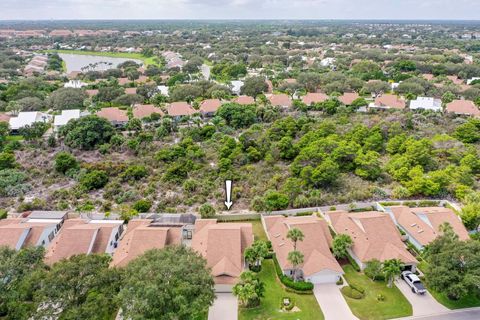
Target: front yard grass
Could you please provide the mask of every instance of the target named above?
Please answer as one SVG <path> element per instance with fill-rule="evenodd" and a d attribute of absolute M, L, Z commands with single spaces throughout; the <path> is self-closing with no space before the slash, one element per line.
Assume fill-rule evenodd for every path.
<path fill-rule="evenodd" d="M 263 320 L 267 319 L 276 320 L 295 320 L 299 319 L 304 320 L 323 320 L 324 316 L 313 294 L 298 294 L 287 292 L 277 278 L 275 271 L 273 259 L 263 260 L 262 269 L 259 273 L 259 277 L 265 286 L 264 296 L 261 300 L 260 306 L 255 308 L 247 309 L 239 307 L 239 320 Z M 280 309 L 283 297 L 290 297 L 294 302 L 296 307 L 301 310 L 297 312 L 284 312 Z"/>
<path fill-rule="evenodd" d="M 345 274 L 344 276 L 349 284 L 353 284 L 364 289 L 365 291 L 365 297 L 361 299 L 354 299 L 344 296 L 348 304 L 354 315 L 361 319 L 367 319 L 371 320 L 397 318 L 404 317 L 412 315 L 412 306 L 395 285 L 389 289 L 384 281 L 373 281 L 365 275 L 354 270 L 354 268 L 350 265 L 343 266 Z M 377 297 L 380 293 L 385 297 L 385 301 L 378 301 Z"/>
<path fill-rule="evenodd" d="M 449 309 L 457 309 L 475 307 L 480 307 L 480 297 L 476 295 L 472 294 L 458 300 L 452 300 L 447 297 L 446 294 L 437 292 L 431 289 L 427 288 L 431 295 L 440 303 Z"/>
<path fill-rule="evenodd" d="M 152 65 L 159 66 L 159 64 L 156 60 L 154 56 L 150 57 L 146 57 L 140 53 L 116 52 L 91 51 L 76 50 L 58 49 L 50 50 L 46 52 L 53 52 L 69 54 L 85 55 L 100 56 L 116 58 L 120 58 L 133 59 L 142 60 L 145 66 Z"/>

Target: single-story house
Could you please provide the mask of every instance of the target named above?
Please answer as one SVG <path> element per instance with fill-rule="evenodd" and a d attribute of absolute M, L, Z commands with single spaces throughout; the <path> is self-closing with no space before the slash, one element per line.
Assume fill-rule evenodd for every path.
<path fill-rule="evenodd" d="M 11 117 L 11 116 L 5 113 L 0 113 L 0 122 L 6 122 L 8 123 Z"/>
<path fill-rule="evenodd" d="M 412 254 L 408 251 L 399 231 L 387 213 L 373 211 L 369 212 L 351 213 L 344 211 L 331 211 L 325 213 L 325 217 L 337 234 L 346 234 L 350 236 L 353 242 L 353 246 L 349 249 L 349 253 L 362 270 L 366 267 L 366 263 L 372 259 L 376 259 L 382 262 L 391 259 L 399 259 L 405 266 L 405 268 L 414 271 L 418 262 Z"/>
<path fill-rule="evenodd" d="M 235 98 L 233 102 L 234 102 L 241 105 L 250 105 L 255 104 L 255 102 L 254 98 L 249 96 L 243 95 Z"/>
<path fill-rule="evenodd" d="M 169 87 L 165 85 L 161 85 L 157 86 L 157 88 L 160 94 L 167 97 L 169 96 Z"/>
<path fill-rule="evenodd" d="M 425 110 L 429 110 L 439 112 L 443 111 L 442 106 L 442 100 L 431 97 L 418 97 L 414 100 L 412 100 L 411 99 L 409 108 L 413 110 L 421 109 Z"/>
<path fill-rule="evenodd" d="M 137 94 L 137 88 L 135 87 L 131 87 L 133 88 L 125 88 L 125 94 L 129 95 L 133 95 Z"/>
<path fill-rule="evenodd" d="M 406 103 L 404 99 L 401 97 L 396 96 L 398 95 L 388 94 L 383 94 L 381 95 L 376 97 L 374 102 L 373 102 L 369 104 L 369 108 L 386 109 L 403 109 L 406 107 Z"/>
<path fill-rule="evenodd" d="M 201 102 L 199 107 L 199 111 L 205 116 L 213 116 L 220 107 L 221 107 L 222 103 L 219 99 L 208 99 Z"/>
<path fill-rule="evenodd" d="M 63 224 L 64 220 L 67 215 L 67 212 L 40 212 L 34 212 L 25 217 L 15 218 L 9 218 L 0 220 L 0 246 L 6 246 L 12 249 L 18 250 L 30 246 L 40 246 L 47 247 L 55 237 Z"/>
<path fill-rule="evenodd" d="M 148 117 L 155 113 L 163 117 L 164 113 L 160 108 L 159 108 L 151 104 L 136 104 L 133 108 L 132 112 L 134 118 L 142 119 L 146 117 Z"/>
<path fill-rule="evenodd" d="M 302 97 L 302 102 L 308 106 L 309 106 L 315 103 L 320 103 L 325 101 L 328 100 L 328 96 L 326 94 L 322 93 L 307 93 L 306 95 Z"/>
<path fill-rule="evenodd" d="M 50 122 L 52 117 L 51 115 L 44 113 L 36 111 L 32 111 L 34 112 L 19 112 L 17 117 L 11 117 L 9 120 L 9 125 L 11 130 L 15 131 L 28 125 L 29 126 L 36 122 Z"/>
<path fill-rule="evenodd" d="M 99 90 L 97 89 L 88 89 L 84 91 L 87 93 L 86 94 L 91 98 L 95 96 L 99 93 Z"/>
<path fill-rule="evenodd" d="M 345 92 L 343 95 L 338 97 L 338 100 L 343 104 L 347 106 L 351 105 L 355 100 L 359 98 L 359 97 L 358 93 L 354 92 Z"/>
<path fill-rule="evenodd" d="M 458 236 L 460 240 L 469 240 L 469 235 L 459 216 L 457 215 L 450 209 L 442 207 L 430 207 L 412 208 L 405 206 L 392 206 L 386 208 L 386 211 L 390 216 L 396 225 L 407 234 L 409 240 L 417 249 L 421 250 L 428 244 L 441 234 L 439 228 L 443 223 L 448 222 Z"/>
<path fill-rule="evenodd" d="M 106 107 L 108 108 L 104 108 L 97 112 L 97 116 L 104 118 L 111 122 L 113 126 L 121 126 L 126 125 L 129 120 L 126 110 L 122 110 L 116 107 Z"/>
<path fill-rule="evenodd" d="M 468 100 L 453 100 L 453 101 L 447 104 L 446 105 L 446 109 L 445 109 L 447 113 L 452 113 L 458 115 L 465 115 L 477 117 L 480 117 L 480 111 L 479 109 L 472 101 Z"/>
<path fill-rule="evenodd" d="M 272 106 L 276 106 L 284 108 L 290 108 L 292 105 L 292 101 L 290 97 L 286 94 L 268 94 L 266 95 Z"/>
<path fill-rule="evenodd" d="M 298 228 L 304 233 L 303 241 L 297 241 L 297 250 L 301 252 L 304 256 L 304 263 L 300 267 L 300 277 L 315 284 L 322 283 L 336 283 L 344 272 L 330 250 L 332 243 L 332 238 L 325 220 L 314 216 L 292 217 L 286 217 L 279 215 L 274 216 L 262 216 L 262 222 L 276 255 L 277 260 L 284 274 L 291 277 L 294 272 L 293 267 L 288 260 L 288 255 L 293 249 L 292 241 L 287 238 L 288 231 L 293 228 Z"/>
<path fill-rule="evenodd" d="M 81 117 L 89 114 L 88 111 L 82 112 L 78 109 L 73 109 L 71 110 L 62 110 L 61 114 L 59 115 L 54 116 L 54 131 L 56 131 L 57 132 L 60 128 L 61 127 L 67 124 L 70 120 L 74 119 L 78 119 Z"/>
<path fill-rule="evenodd" d="M 112 254 L 117 246 L 119 238 L 123 231 L 123 220 L 95 220 L 73 219 L 69 219 L 65 221 L 58 235 L 50 245 L 45 255 L 45 260 L 47 264 L 52 264 L 61 260 L 75 255 L 82 254 L 103 253 Z"/>
<path fill-rule="evenodd" d="M 178 245 L 182 244 L 183 227 L 179 226 L 168 226 L 155 224 L 154 220 L 148 219 L 134 219 L 129 221 L 127 228 L 119 243 L 117 250 L 114 252 L 111 264 L 112 266 L 123 267 L 146 251 L 152 249 L 161 249 L 168 245 Z"/>
<path fill-rule="evenodd" d="M 251 246 L 254 240 L 251 223 L 217 223 L 217 219 L 196 219 L 191 247 L 202 255 L 207 261 L 207 266 L 211 268 L 214 279 L 216 285 L 220 285 L 229 288 L 237 282 L 240 275 L 247 266 L 244 256 L 245 249 Z"/>
<path fill-rule="evenodd" d="M 186 102 L 172 102 L 167 108 L 167 114 L 170 116 L 174 117 L 189 116 L 195 114 L 197 111 L 190 106 L 191 105 Z"/>
<path fill-rule="evenodd" d="M 69 80 L 68 82 L 64 84 L 64 87 L 67 88 L 81 88 L 87 86 L 87 83 L 83 82 L 80 80 Z"/>

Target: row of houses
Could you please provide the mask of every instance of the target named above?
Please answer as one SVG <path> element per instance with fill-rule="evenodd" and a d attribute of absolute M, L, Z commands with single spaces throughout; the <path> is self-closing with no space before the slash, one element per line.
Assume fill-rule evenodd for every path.
<path fill-rule="evenodd" d="M 407 246 L 407 240 L 420 251 L 440 234 L 439 228 L 443 223 L 448 222 L 461 240 L 468 240 L 469 236 L 459 217 L 452 210 L 442 207 L 412 208 L 404 206 L 393 206 L 385 208 L 381 211 L 357 212 L 335 211 L 321 212 L 319 217 L 314 215 L 301 217 L 269 216 L 262 216 L 262 222 L 283 273 L 288 276 L 293 275 L 293 267 L 287 258 L 289 252 L 293 251 L 293 244 L 287 237 L 288 229 L 297 228 L 304 233 L 304 240 L 297 243 L 297 249 L 304 254 L 304 263 L 300 267 L 301 276 L 307 281 L 314 283 L 334 283 L 344 274 L 342 269 L 332 253 L 332 234 L 345 234 L 350 236 L 353 242 L 352 247 L 348 250 L 350 255 L 363 271 L 369 261 L 375 259 L 382 261 L 393 259 L 399 259 L 404 265 L 404 269 L 414 271 L 418 262 Z"/>
<path fill-rule="evenodd" d="M 34 211 L 17 218 L 8 218 L 0 221 L 0 246 L 6 246 L 16 250 L 31 246 L 42 246 L 46 248 L 45 262 L 50 265 L 74 255 L 83 254 L 107 254 L 112 256 L 111 267 L 123 267 L 149 249 L 161 249 L 169 245 L 184 245 L 190 247 L 202 255 L 211 269 L 216 283 L 220 290 L 229 289 L 236 281 L 245 268 L 244 250 L 253 244 L 252 224 L 248 223 L 219 223 L 214 219 L 197 219 L 195 215 L 183 214 L 168 214 L 149 219 L 133 219 L 125 226 L 122 220 L 95 219 L 83 218 L 69 218 L 68 212 L 56 212 Z"/>
<path fill-rule="evenodd" d="M 111 267 L 123 267 L 149 249 L 161 249 L 170 245 L 184 245 L 193 249 L 205 258 L 215 280 L 218 290 L 230 290 L 247 266 L 243 253 L 254 241 L 251 222 L 220 223 L 215 219 L 198 219 L 195 215 L 185 214 L 154 215 L 147 219 L 133 219 L 126 225 L 120 220 L 85 218 L 70 218 L 67 212 L 57 211 L 53 212 L 33 211 L 19 217 L 0 220 L 0 245 L 17 250 L 30 246 L 42 246 L 46 248 L 45 262 L 49 265 L 77 254 L 108 254 L 112 256 Z M 322 212 L 318 215 L 300 216 L 262 215 L 262 223 L 283 273 L 288 276 L 293 276 L 294 268 L 288 260 L 288 253 L 294 250 L 293 244 L 287 237 L 288 231 L 293 228 L 301 229 L 305 239 L 298 241 L 296 249 L 304 254 L 304 262 L 299 267 L 300 277 L 315 284 L 336 282 L 343 274 L 343 270 L 331 251 L 334 234 L 348 234 L 354 243 L 348 252 L 362 270 L 373 258 L 382 261 L 399 258 L 405 269 L 414 271 L 418 262 L 407 246 L 407 240 L 420 251 L 441 234 L 440 226 L 447 221 L 461 240 L 469 239 L 468 233 L 458 217 L 452 210 L 442 207 L 412 208 L 404 206 L 384 207 L 380 211 L 358 212 L 334 211 Z"/>

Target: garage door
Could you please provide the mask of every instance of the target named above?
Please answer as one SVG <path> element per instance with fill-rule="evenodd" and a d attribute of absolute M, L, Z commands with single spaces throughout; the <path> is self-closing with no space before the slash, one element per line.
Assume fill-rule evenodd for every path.
<path fill-rule="evenodd" d="M 306 278 L 306 279 L 314 284 L 333 283 L 334 283 L 339 279 L 339 275 L 338 273 L 328 272 L 321 272 L 316 274 Z"/>

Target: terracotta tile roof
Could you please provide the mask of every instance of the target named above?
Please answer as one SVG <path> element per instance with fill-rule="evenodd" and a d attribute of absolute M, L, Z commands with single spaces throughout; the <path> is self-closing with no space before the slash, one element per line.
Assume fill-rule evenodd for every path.
<path fill-rule="evenodd" d="M 429 81 L 433 79 L 435 76 L 432 74 L 422 74 L 422 77 L 427 80 Z"/>
<path fill-rule="evenodd" d="M 249 223 L 221 223 L 217 224 L 217 220 L 213 219 L 197 219 L 195 225 L 195 230 L 192 241 L 192 248 L 201 254 L 207 260 L 207 264 L 212 270 L 212 274 L 217 284 L 233 284 L 237 281 L 239 276 L 244 269 L 244 250 L 253 243 L 253 238 L 252 225 Z"/>
<path fill-rule="evenodd" d="M 469 234 L 458 216 L 450 209 L 442 207 L 434 207 L 412 208 L 405 206 L 393 206 L 389 208 L 392 212 L 398 224 L 404 229 L 419 243 L 423 246 L 428 244 L 441 234 L 439 228 L 444 222 L 448 222 L 459 237 L 460 240 L 469 240 Z"/>
<path fill-rule="evenodd" d="M 453 82 L 453 83 L 458 85 L 463 84 L 463 80 L 458 78 L 459 77 L 454 75 L 452 76 L 447 76 L 447 78 Z"/>
<path fill-rule="evenodd" d="M 203 113 L 213 113 L 217 111 L 219 109 L 222 104 L 222 102 L 218 99 L 209 99 L 202 101 L 200 104 L 199 110 Z"/>
<path fill-rule="evenodd" d="M 108 223 L 96 223 L 81 219 L 68 219 L 64 224 L 58 235 L 51 244 L 45 256 L 45 262 L 51 264 L 74 255 L 96 253 L 105 253 L 109 244 L 108 242 L 112 233 L 118 226 L 118 224 Z"/>
<path fill-rule="evenodd" d="M 301 267 L 305 276 L 310 276 L 315 274 L 324 270 L 329 270 L 343 274 L 342 269 L 330 251 L 332 240 L 326 221 L 314 216 L 295 217 L 273 216 L 265 216 L 263 217 L 268 237 L 276 254 L 279 264 L 283 270 L 293 268 L 287 258 L 289 252 L 293 251 L 293 244 L 287 237 L 288 230 L 292 228 L 299 228 L 304 234 L 304 240 L 297 243 L 297 250 L 301 251 L 304 255 L 304 263 Z"/>
<path fill-rule="evenodd" d="M 116 79 L 118 80 L 119 85 L 125 85 L 131 82 L 128 78 L 120 78 Z"/>
<path fill-rule="evenodd" d="M 84 91 L 87 93 L 86 94 L 90 97 L 96 96 L 99 92 L 99 90 L 97 89 L 88 89 Z"/>
<path fill-rule="evenodd" d="M 177 244 L 181 244 L 182 229 L 179 227 L 165 227 L 151 226 L 152 220 L 144 219 L 136 219 L 129 222 L 126 233 L 121 240 L 118 248 L 114 253 L 111 265 L 120 267 L 125 266 L 131 261 L 142 254 L 146 251 L 152 249 L 161 249 L 168 245 Z"/>
<path fill-rule="evenodd" d="M 468 100 L 454 100 L 446 105 L 446 112 L 450 113 L 468 115 L 476 116 L 480 116 L 480 111 L 479 109 L 472 101 Z"/>
<path fill-rule="evenodd" d="M 187 102 L 173 102 L 167 107 L 167 111 L 168 115 L 173 116 L 183 116 L 192 115 L 197 111 L 191 107 Z"/>
<path fill-rule="evenodd" d="M 0 113 L 0 122 L 9 122 L 10 118 L 11 118 L 10 115 L 8 115 L 4 113 Z"/>
<path fill-rule="evenodd" d="M 242 95 L 244 96 L 240 96 L 236 98 L 235 98 L 234 102 L 243 105 L 247 105 L 254 104 L 255 102 L 254 98 L 251 98 L 253 97 Z"/>
<path fill-rule="evenodd" d="M 270 94 L 272 95 L 268 95 L 267 97 L 272 105 L 275 106 L 290 107 L 292 106 L 292 102 L 290 98 L 287 94 Z"/>
<path fill-rule="evenodd" d="M 28 222 L 24 219 L 20 218 L 10 218 L 8 219 L 0 220 L 0 246 L 7 246 L 13 249 L 15 249 L 21 238 L 21 237 L 27 235 L 22 245 L 19 249 L 29 246 L 36 246 L 41 236 L 47 227 L 51 227 L 56 226 L 56 222 Z"/>
<path fill-rule="evenodd" d="M 116 107 L 107 107 L 109 108 L 104 108 L 97 112 L 97 116 L 104 118 L 112 122 L 128 122 L 128 117 L 127 112 Z"/>
<path fill-rule="evenodd" d="M 302 97 L 302 102 L 309 106 L 310 105 L 314 103 L 319 103 L 327 100 L 328 98 L 328 96 L 326 94 L 322 93 L 307 93 L 306 95 Z"/>
<path fill-rule="evenodd" d="M 404 109 L 406 105 L 405 100 L 395 95 L 389 94 L 384 94 L 380 96 L 378 96 L 375 100 L 375 106 L 380 108 L 384 107 L 385 108 Z"/>
<path fill-rule="evenodd" d="M 354 101 L 359 98 L 359 97 L 358 93 L 354 92 L 346 92 L 341 96 L 337 98 L 345 105 L 351 105 L 353 102 Z"/>
<path fill-rule="evenodd" d="M 134 88 L 125 88 L 125 94 L 133 95 L 137 93 L 137 88 L 133 87 Z"/>
<path fill-rule="evenodd" d="M 150 104 L 144 105 L 146 104 L 139 104 L 135 105 L 132 112 L 134 117 L 140 119 L 151 116 L 154 112 L 162 116 L 164 115 L 164 113 L 160 108 L 153 106 L 155 105 Z"/>
<path fill-rule="evenodd" d="M 408 252 L 404 243 L 402 242 L 400 233 L 388 214 L 377 212 L 373 212 L 350 213 L 343 211 L 333 211 L 326 214 L 337 234 L 346 234 L 350 235 L 354 243 L 352 247 L 353 253 L 364 263 L 373 259 L 377 259 L 381 261 L 392 259 L 400 259 L 403 263 L 410 264 L 416 264 L 417 260 Z"/>

